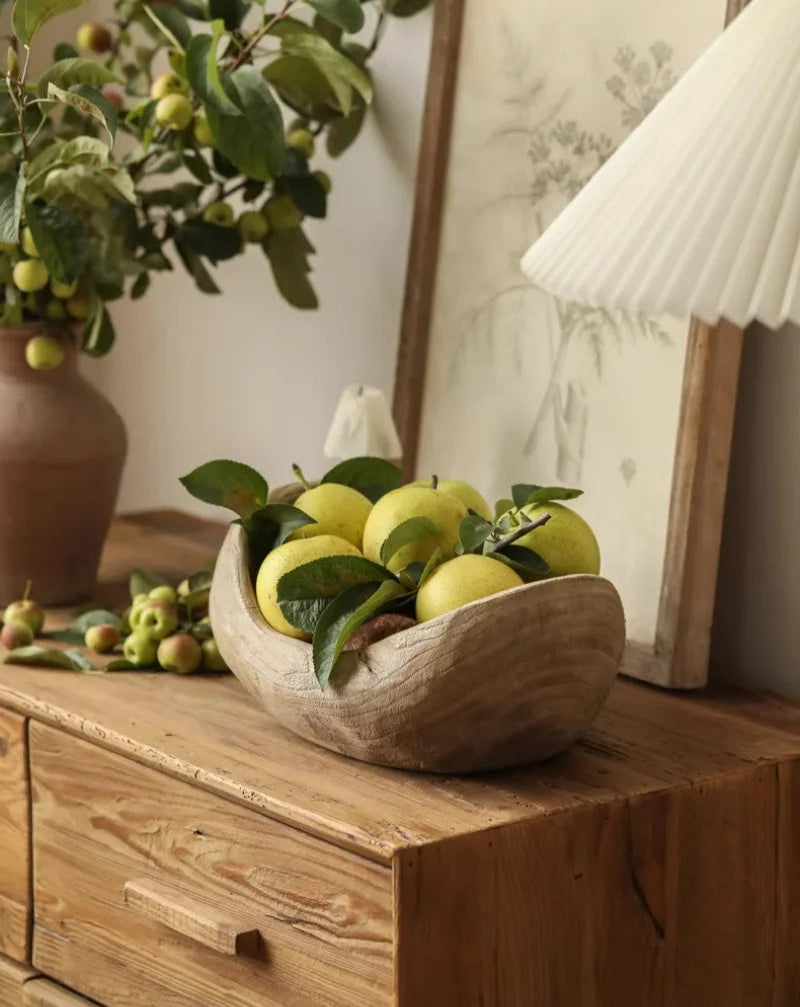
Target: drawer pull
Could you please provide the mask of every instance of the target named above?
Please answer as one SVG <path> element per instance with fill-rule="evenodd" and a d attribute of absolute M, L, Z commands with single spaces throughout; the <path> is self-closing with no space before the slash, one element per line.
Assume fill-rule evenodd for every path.
<path fill-rule="evenodd" d="M 206 904 L 186 897 L 169 886 L 145 879 L 136 879 L 125 883 L 123 891 L 125 903 L 130 907 L 138 910 L 153 921 L 159 923 L 180 934 L 220 953 L 232 956 L 257 953 L 260 945 L 260 931 L 250 926 L 236 923 L 222 913 Z"/>

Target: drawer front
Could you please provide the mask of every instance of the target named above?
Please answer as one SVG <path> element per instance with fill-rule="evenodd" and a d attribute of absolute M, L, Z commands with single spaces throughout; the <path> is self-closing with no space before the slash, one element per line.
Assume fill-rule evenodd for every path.
<path fill-rule="evenodd" d="M 30 859 L 26 724 L 24 718 L 0 709 L 0 829 L 0 952 L 21 960 L 26 960 L 28 956 L 29 893 Z"/>
<path fill-rule="evenodd" d="M 23 1007 L 23 992 L 25 984 L 34 976 L 32 970 L 0 955 L 0 1007 Z"/>
<path fill-rule="evenodd" d="M 150 1002 L 165 1007 L 376 1007 L 391 1004 L 392 966 L 391 871 L 315 838 L 41 724 L 32 724 L 30 737 L 33 804 L 34 896 L 33 960 L 37 968 L 66 985 L 110 1007 L 139 1007 Z"/>

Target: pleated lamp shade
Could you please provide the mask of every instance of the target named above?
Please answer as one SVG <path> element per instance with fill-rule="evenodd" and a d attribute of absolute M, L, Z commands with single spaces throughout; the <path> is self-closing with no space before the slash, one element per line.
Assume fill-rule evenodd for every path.
<path fill-rule="evenodd" d="M 800 0 L 752 0 L 526 253 L 522 268 L 541 287 L 561 298 L 595 307 L 622 308 L 651 315 L 695 316 L 712 325 L 724 318 L 742 328 L 755 318 L 774 329 L 789 320 L 800 324 Z"/>

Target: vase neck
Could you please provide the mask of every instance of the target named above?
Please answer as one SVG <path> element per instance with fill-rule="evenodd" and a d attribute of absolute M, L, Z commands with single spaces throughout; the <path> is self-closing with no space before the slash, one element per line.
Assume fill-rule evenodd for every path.
<path fill-rule="evenodd" d="M 0 327 L 0 378 L 21 378 L 31 381 L 49 382 L 70 380 L 78 376 L 77 362 L 78 352 L 72 336 L 62 330 L 39 324 L 27 324 L 17 327 Z M 54 370 L 35 371 L 26 363 L 25 350 L 28 340 L 37 335 L 48 335 L 59 339 L 65 351 L 64 361 Z"/>

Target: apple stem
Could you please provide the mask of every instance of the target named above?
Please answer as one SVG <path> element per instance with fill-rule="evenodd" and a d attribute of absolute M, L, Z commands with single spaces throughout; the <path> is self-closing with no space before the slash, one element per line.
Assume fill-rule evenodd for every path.
<path fill-rule="evenodd" d="M 526 523 L 521 526 L 511 534 L 498 542 L 490 548 L 489 553 L 500 552 L 504 547 L 512 544 L 529 532 L 546 524 L 552 516 L 548 513 L 543 515 L 534 521 Z"/>
<path fill-rule="evenodd" d="M 295 463 L 292 466 L 292 472 L 305 490 L 311 489 L 311 486 L 304 475 L 300 466 Z"/>
<path fill-rule="evenodd" d="M 438 490 L 439 479 L 438 475 L 434 474 L 431 476 L 432 487 L 434 490 Z"/>
<path fill-rule="evenodd" d="M 23 595 L 22 600 L 27 601 L 30 597 L 32 589 L 32 580 L 27 580 L 25 589 Z"/>

